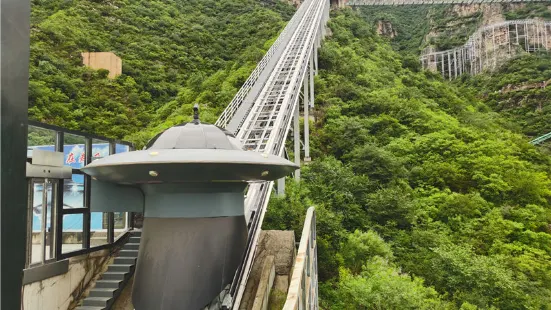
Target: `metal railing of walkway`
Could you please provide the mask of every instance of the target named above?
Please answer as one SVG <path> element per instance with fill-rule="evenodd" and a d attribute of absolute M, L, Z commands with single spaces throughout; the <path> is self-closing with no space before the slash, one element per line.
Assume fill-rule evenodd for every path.
<path fill-rule="evenodd" d="M 325 33 L 325 25 L 329 17 L 330 0 L 305 0 L 287 26 L 251 75 L 218 120 L 216 124 L 234 132 L 247 150 L 282 156 L 289 131 L 294 119 L 295 162 L 300 162 L 299 110 L 301 97 L 304 104 L 304 118 L 307 119 L 309 108 L 313 106 L 314 90 L 314 75 L 317 70 L 317 50 Z M 245 202 L 245 216 L 249 226 L 249 234 L 246 254 L 241 265 L 237 271 L 229 292 L 223 302 L 223 306 L 229 309 L 234 308 L 241 302 L 253 261 L 260 230 L 273 187 L 273 182 L 250 183 Z M 308 133 L 308 122 L 305 122 L 305 158 L 309 158 Z"/>

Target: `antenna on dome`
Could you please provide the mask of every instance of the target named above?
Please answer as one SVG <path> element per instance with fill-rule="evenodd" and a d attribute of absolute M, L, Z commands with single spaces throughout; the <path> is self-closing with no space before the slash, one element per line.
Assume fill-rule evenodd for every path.
<path fill-rule="evenodd" d="M 200 124 L 199 115 L 199 105 L 196 103 L 193 108 L 194 113 L 193 116 L 193 123 L 197 125 L 198 124 Z"/>

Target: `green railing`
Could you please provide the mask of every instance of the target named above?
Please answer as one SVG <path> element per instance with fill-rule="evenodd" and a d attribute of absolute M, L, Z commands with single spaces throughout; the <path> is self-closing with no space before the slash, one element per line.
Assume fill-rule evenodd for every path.
<path fill-rule="evenodd" d="M 551 138 L 551 132 L 548 133 L 537 138 L 529 142 L 532 143 L 530 144 L 536 145 L 541 143 Z"/>

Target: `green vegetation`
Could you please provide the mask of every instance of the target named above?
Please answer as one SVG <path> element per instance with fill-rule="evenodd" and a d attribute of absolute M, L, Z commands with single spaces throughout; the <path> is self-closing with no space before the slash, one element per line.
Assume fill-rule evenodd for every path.
<path fill-rule="evenodd" d="M 431 32 L 435 35 L 429 36 L 429 41 L 424 44 L 432 46 L 437 50 L 447 50 L 465 44 L 470 36 L 482 25 L 483 12 L 477 10 L 472 13 L 467 13 L 461 12 L 461 6 L 448 6 L 438 9 L 432 10 L 428 16 L 428 19 L 432 21 L 431 28 Z"/>
<path fill-rule="evenodd" d="M 390 41 L 394 50 L 414 55 L 419 55 L 420 49 L 424 44 L 425 37 L 429 30 L 430 23 L 427 17 L 430 11 L 435 9 L 428 6 L 404 6 L 390 7 L 366 6 L 360 8 L 358 11 L 365 20 L 375 25 L 379 21 L 388 21 L 397 32 L 397 36 Z"/>
<path fill-rule="evenodd" d="M 307 207 L 316 205 L 321 303 L 323 309 L 551 309 L 551 160 L 519 134 L 536 135 L 550 131 L 547 88 L 529 88 L 498 92 L 511 85 L 527 85 L 550 80 L 549 57 L 529 56 L 517 59 L 495 74 L 470 78 L 457 85 L 442 81 L 437 74 L 421 71 L 416 56 L 431 28 L 439 34 L 431 42 L 441 49 L 461 44 L 465 37 L 457 37 L 452 31 L 456 15 L 444 17 L 446 8 L 403 7 L 390 13 L 378 8 L 334 12 L 330 25 L 333 34 L 320 51 L 320 74 L 316 78 L 316 105 L 318 118 L 312 126 L 313 162 L 303 168 L 301 183 L 288 182 L 286 198 L 272 199 L 264 228 L 301 230 Z M 33 0 L 31 57 L 30 116 L 35 120 L 117 138 L 133 139 L 139 146 L 160 130 L 190 119 L 192 104 L 201 103 L 201 119 L 212 123 L 237 91 L 293 12 L 291 7 L 282 3 L 247 0 L 140 1 L 136 0 Z M 92 70 L 82 66 L 81 51 L 112 51 L 123 59 L 123 74 L 111 81 L 104 70 Z M 373 25 L 378 20 L 390 20 L 399 34 L 391 43 L 400 53 L 392 51 L 388 41 L 376 35 Z M 36 130 L 30 137 L 43 145 L 52 143 L 52 138 Z M 480 12 L 467 18 L 465 35 L 469 35 L 480 18 Z M 522 18 L 529 13 L 521 10 L 506 18 Z M 526 10 L 547 15 L 538 4 Z"/>
<path fill-rule="evenodd" d="M 465 44 L 470 36 L 480 27 L 492 20 L 496 20 L 497 15 L 501 14 L 505 20 L 538 18 L 551 19 L 551 11 L 545 3 L 527 3 L 520 5 L 514 5 L 507 3 L 495 3 L 490 5 L 486 4 L 422 6 L 374 7 L 362 7 L 358 9 L 362 17 L 370 23 L 375 24 L 379 21 L 387 21 L 391 23 L 398 35 L 390 40 L 393 49 L 403 54 L 413 54 L 418 56 L 423 48 L 430 47 L 437 51 L 451 49 Z"/>
<path fill-rule="evenodd" d="M 548 7 L 547 3 L 525 3 L 523 6 L 517 9 L 508 11 L 504 13 L 506 20 L 528 19 L 535 18 L 551 19 L 551 12 Z"/>
<path fill-rule="evenodd" d="M 412 54 L 418 56 L 421 50 L 429 46 L 431 46 L 437 50 L 444 50 L 459 46 L 465 43 L 470 35 L 474 33 L 481 23 L 482 12 L 478 11 L 471 14 L 460 13 L 454 5 L 441 5 L 437 6 L 411 6 L 389 7 L 362 7 L 359 11 L 362 17 L 371 23 L 375 24 L 379 21 L 389 21 L 397 31 L 398 35 L 390 41 L 395 50 L 403 54 Z"/>
<path fill-rule="evenodd" d="M 291 6 L 278 2 L 266 3 L 250 0 L 139 1 L 135 0 L 33 0 L 32 13 L 30 85 L 30 117 L 35 120 L 112 137 L 131 139 L 142 146 L 152 135 L 172 125 L 189 120 L 193 103 L 201 104 L 202 119 L 213 122 L 235 94 L 294 11 Z M 123 59 L 123 74 L 113 80 L 107 79 L 107 70 L 93 70 L 83 67 L 80 53 L 84 51 L 112 51 Z"/>
<path fill-rule="evenodd" d="M 333 14 L 330 24 L 334 36 L 326 40 L 320 53 L 320 73 L 316 80 L 316 106 L 322 114 L 313 125 L 313 162 L 303 168 L 301 183 L 288 182 L 286 198 L 272 200 L 265 221 L 266 228 L 300 230 L 307 206 L 315 205 L 317 212 L 318 251 L 321 301 L 323 309 L 551 309 L 551 176 L 551 160 L 527 143 L 527 138 L 504 127 L 502 118 L 476 97 L 476 93 L 443 81 L 435 74 L 424 72 L 389 49 L 388 43 L 374 34 L 373 27 L 350 9 Z"/>
<path fill-rule="evenodd" d="M 551 81 L 551 57 L 547 54 L 531 54 L 514 59 L 503 65 L 498 71 L 477 76 L 472 78 L 466 77 L 460 83 L 467 85 L 467 89 L 476 90 L 479 97 L 493 109 L 506 117 L 510 122 L 513 129 L 535 138 L 551 131 L 551 107 L 548 103 L 551 99 Z"/>

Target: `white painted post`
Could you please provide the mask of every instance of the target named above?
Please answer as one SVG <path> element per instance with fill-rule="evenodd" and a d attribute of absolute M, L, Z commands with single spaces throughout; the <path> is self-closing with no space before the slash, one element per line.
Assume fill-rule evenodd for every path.
<path fill-rule="evenodd" d="M 309 146 L 309 103 L 309 83 L 310 79 L 307 71 L 304 78 L 303 98 L 304 112 L 304 151 L 305 149 L 304 160 L 305 162 L 310 161 Z M 310 75 L 312 71 L 310 66 Z M 311 60 L 310 63 L 311 66 Z"/>
<path fill-rule="evenodd" d="M 277 193 L 278 197 L 285 197 L 285 177 L 284 177 L 277 180 Z"/>
<path fill-rule="evenodd" d="M 294 161 L 299 167 L 300 165 L 300 151 L 301 153 L 300 146 L 300 126 L 299 122 L 300 112 L 300 103 L 297 103 L 295 110 L 294 117 L 294 129 L 293 127 L 294 135 Z M 295 171 L 295 179 L 296 181 L 300 181 L 300 168 Z"/>

